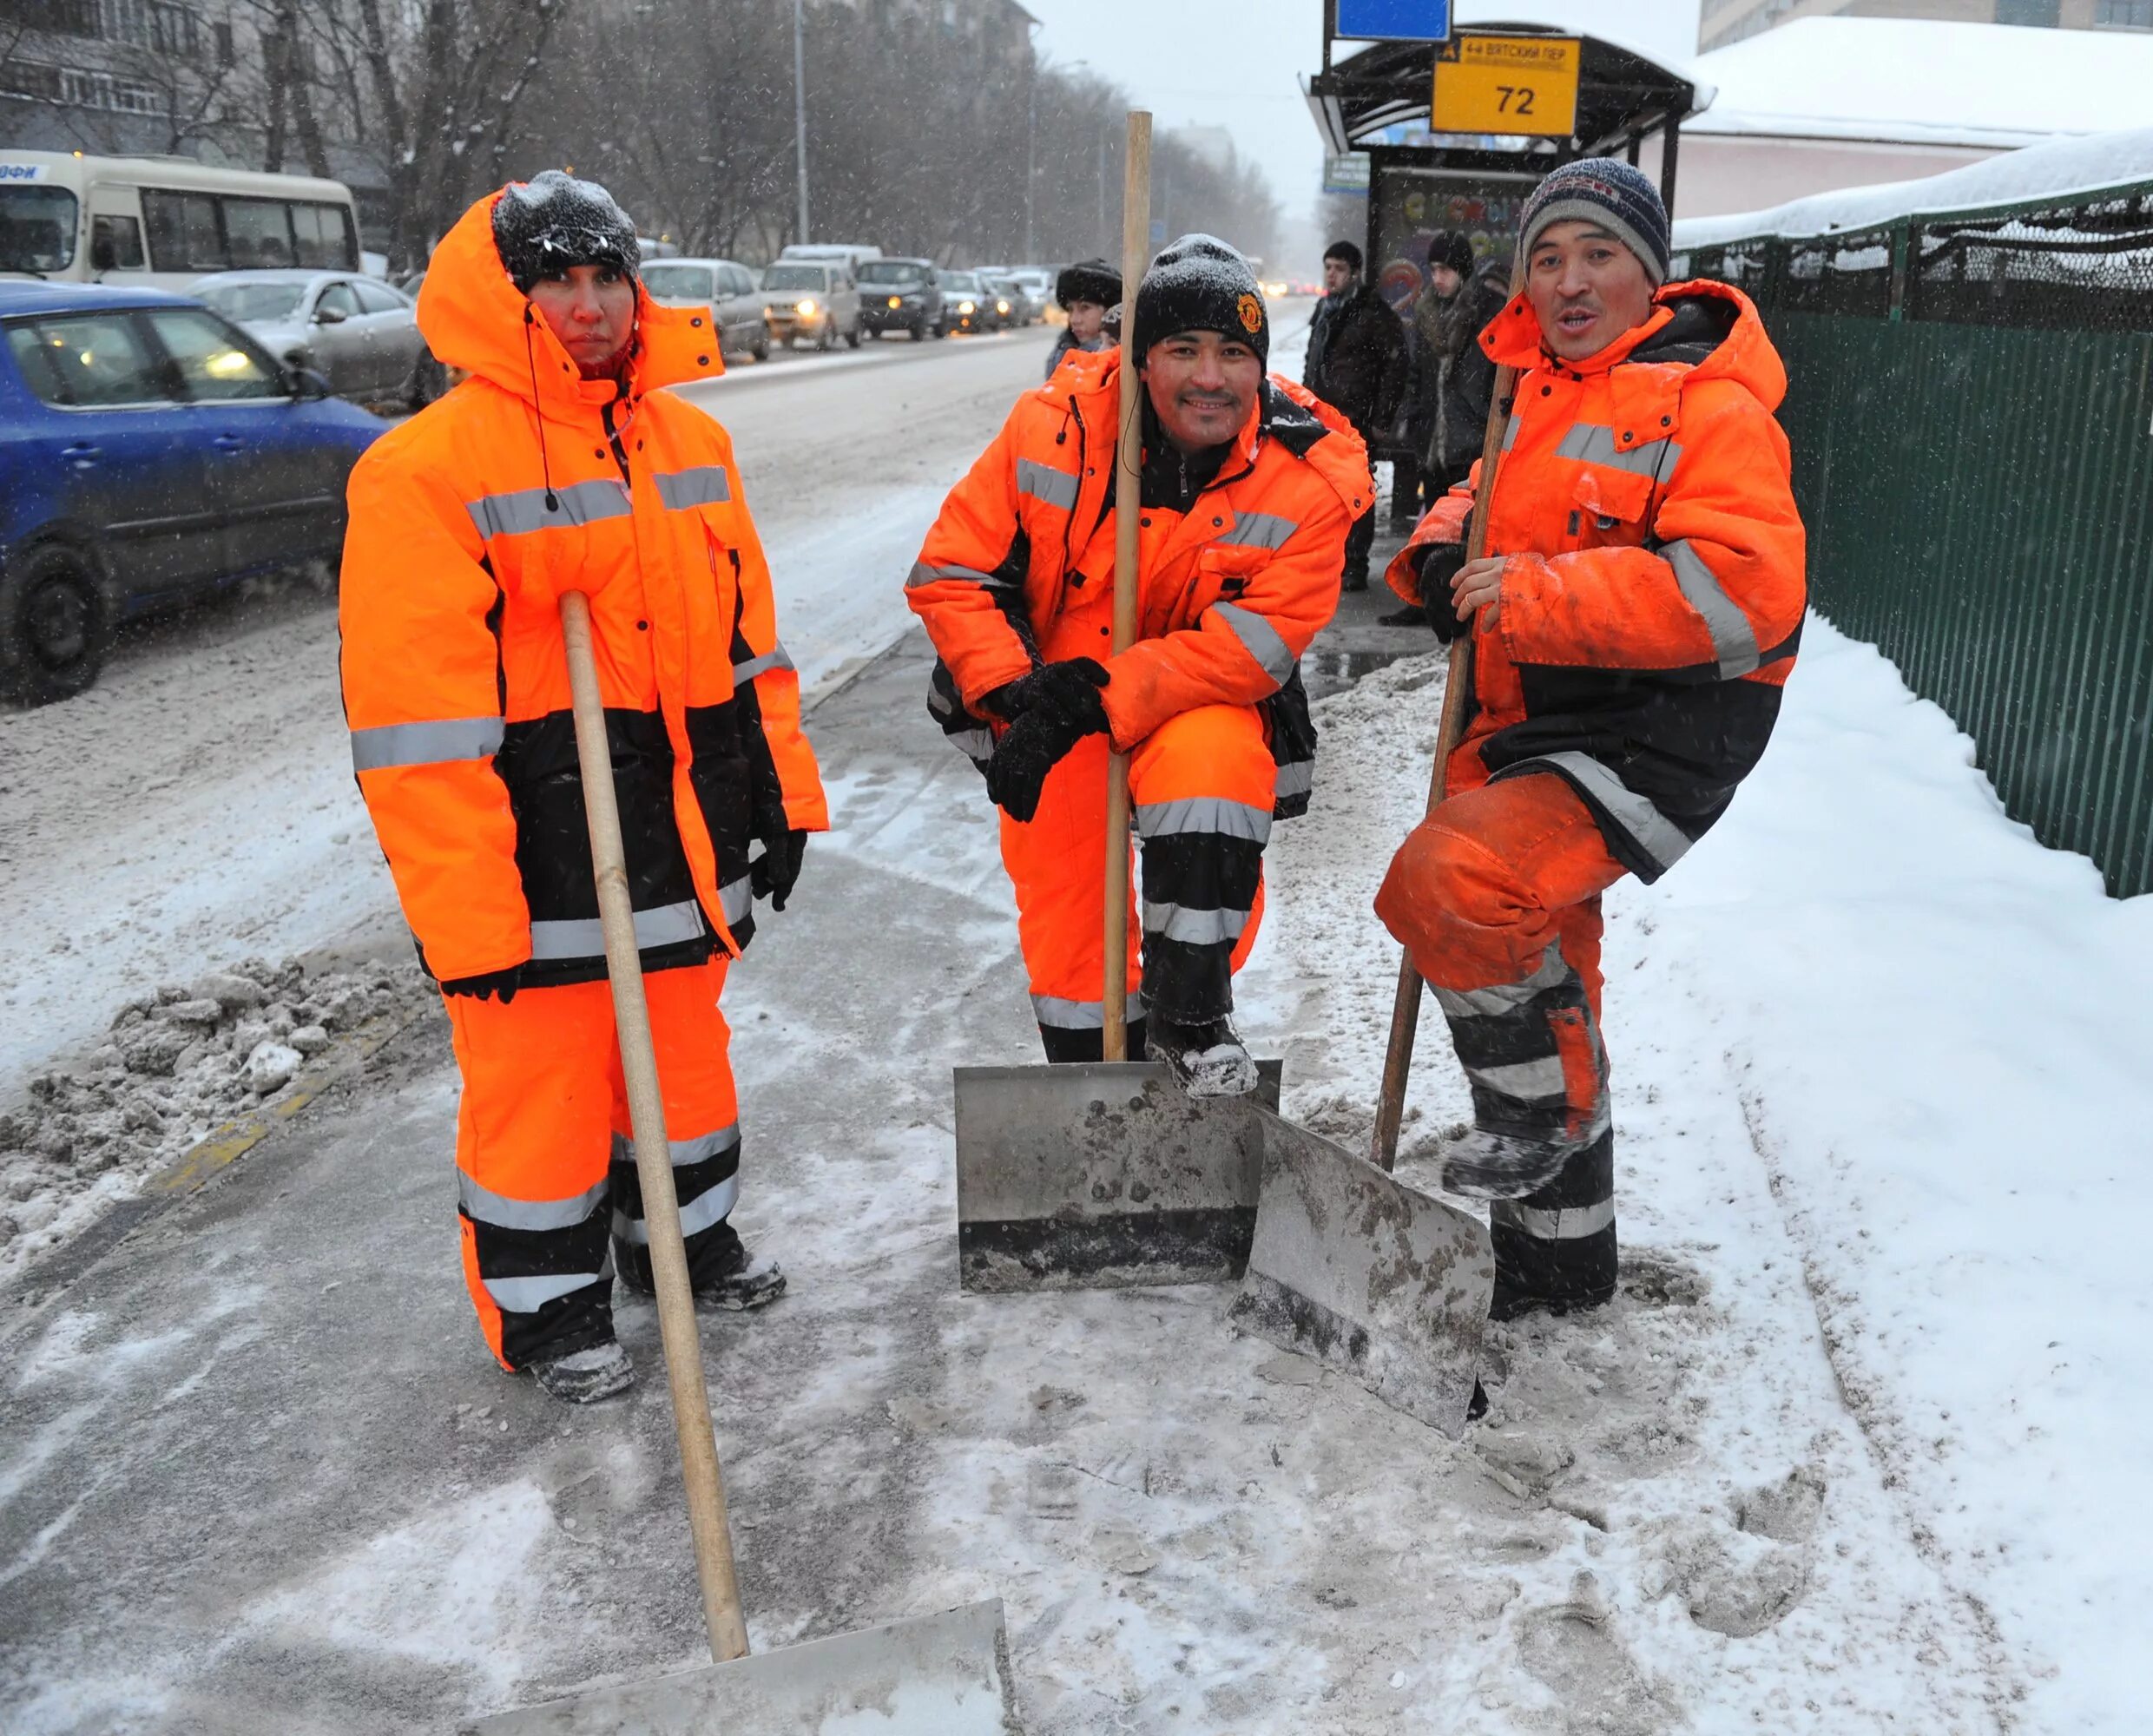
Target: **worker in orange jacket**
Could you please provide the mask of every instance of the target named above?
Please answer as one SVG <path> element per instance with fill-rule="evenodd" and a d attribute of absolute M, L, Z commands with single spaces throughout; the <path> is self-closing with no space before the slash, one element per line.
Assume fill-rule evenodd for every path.
<path fill-rule="evenodd" d="M 828 825 L 815 762 L 800 729 L 798 680 L 777 638 L 770 582 L 726 431 L 685 399 L 657 389 L 721 372 L 710 311 L 660 308 L 641 290 L 635 227 L 602 187 L 551 171 L 479 200 L 433 253 L 418 315 L 434 354 L 468 378 L 373 446 L 352 474 L 340 606 L 343 687 L 355 771 L 423 958 L 444 994 L 463 1082 L 457 1151 L 464 1273 L 487 1342 L 504 1369 L 531 1371 L 555 1397 L 583 1403 L 624 1389 L 633 1372 L 613 1333 L 611 1280 L 650 1289 L 649 1257 L 597 911 L 558 605 L 566 590 L 587 594 L 690 1274 L 699 1299 L 736 1309 L 770 1302 L 785 1283 L 774 1261 L 752 1259 L 727 1220 L 737 1194 L 741 1140 L 721 998 L 728 963 L 753 936 L 754 897 L 785 908 L 809 832 Z"/>
<path fill-rule="evenodd" d="M 1261 921 L 1262 854 L 1274 819 L 1302 812 L 1308 799 L 1314 736 L 1297 669 L 1300 653 L 1336 610 L 1346 533 L 1373 497 L 1364 446 L 1349 425 L 1302 389 L 1264 373 L 1270 321 L 1253 272 L 1237 251 L 1209 236 L 1187 236 L 1158 255 L 1136 292 L 1133 336 L 1143 398 L 1139 640 L 1119 655 L 1110 654 L 1116 517 L 1116 441 L 1123 380 L 1118 352 L 1068 357 L 1047 385 L 1021 398 L 999 435 L 947 499 L 909 580 L 908 598 L 940 654 L 931 704 L 945 730 L 981 766 L 1002 812 L 1001 850 L 1015 889 L 1033 1006 L 1049 1061 L 1098 1060 L 1102 1052 L 1106 777 L 1109 746 L 1128 753 L 1142 895 L 1129 935 L 1132 1055 L 1149 1048 L 1194 1095 L 1252 1090 L 1257 1072 L 1232 1024 L 1232 972 L 1248 956 Z"/>
<path fill-rule="evenodd" d="M 1752 305 L 1738 290 L 1710 280 L 1669 284 L 1667 215 L 1651 181 L 1621 161 L 1589 159 L 1554 171 L 1537 188 L 1522 217 L 1526 286 L 1480 334 L 1488 355 L 1519 371 L 1481 560 L 1464 560 L 1472 483 L 1436 503 L 1387 571 L 1399 595 L 1425 607 L 1439 635 L 1472 632 L 1475 671 L 1471 724 L 1446 772 L 1446 798 L 1396 852 L 1375 905 L 1442 1004 L 1472 1091 L 1476 1127 L 1445 1152 L 1445 1186 L 1491 1200 L 1498 1314 L 1596 1305 L 1613 1295 L 1616 1274 L 1611 1125 L 1601 1023 L 1601 893 L 1626 873 L 1654 882 L 1717 819 L 1765 748 L 1794 661 L 1805 607 L 1805 535 L 1790 493 L 1788 444 L 1774 418 L 1787 378 Z"/>

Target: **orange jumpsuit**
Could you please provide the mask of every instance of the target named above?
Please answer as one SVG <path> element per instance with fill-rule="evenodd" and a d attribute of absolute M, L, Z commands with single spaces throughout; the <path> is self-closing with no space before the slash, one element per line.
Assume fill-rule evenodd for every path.
<path fill-rule="evenodd" d="M 1190 477 L 1160 437 L 1149 441 L 1142 505 L 1139 640 L 1118 656 L 1109 656 L 1116 508 L 1111 499 L 1121 373 L 1118 351 L 1069 357 L 1045 386 L 1023 395 L 998 437 L 949 496 L 908 582 L 908 596 L 941 657 L 930 703 L 946 732 L 984 767 L 997 724 L 983 713 L 983 697 L 1042 662 L 1093 656 L 1110 671 L 1103 698 L 1115 746 L 1130 753 L 1131 798 L 1142 870 L 1128 942 L 1132 1024 L 1148 1005 L 1184 1024 L 1222 1017 L 1232 1007 L 1231 975 L 1252 949 L 1261 915 L 1261 858 L 1273 819 L 1306 810 L 1314 744 L 1297 660 L 1336 609 L 1346 529 L 1372 496 L 1364 446 L 1351 428 L 1301 388 L 1271 378 L 1215 469 Z M 1035 1014 L 1050 1060 L 1096 1059 L 1101 1052 L 1107 739 L 1090 736 L 1051 771 L 1032 821 L 1001 818 L 1002 855 L 1014 886 Z"/>
<path fill-rule="evenodd" d="M 635 1183 L 574 736 L 558 598 L 568 589 L 589 595 L 630 884 L 692 1272 L 738 1256 L 727 1219 L 738 1186 L 738 1113 L 719 1003 L 728 963 L 752 937 L 749 840 L 828 824 L 816 765 L 800 730 L 797 676 L 777 640 L 768 575 L 724 429 L 665 387 L 721 370 L 709 311 L 660 308 L 639 291 L 637 348 L 626 386 L 585 380 L 504 271 L 491 236 L 492 194 L 472 206 L 434 253 L 418 314 L 435 355 L 471 378 L 373 445 L 352 474 L 340 606 L 343 688 L 356 775 L 427 970 L 443 982 L 521 968 L 523 987 L 510 1003 L 452 996 L 447 1005 L 464 1082 L 457 1149 L 464 1268 L 488 1345 L 511 1370 L 609 1339 L 615 1260 L 647 1280 L 647 1240 Z"/>
<path fill-rule="evenodd" d="M 1480 335 L 1492 359 L 1520 370 L 1489 520 L 1488 552 L 1505 557 L 1498 605 L 1475 616 L 1472 721 L 1445 774 L 1448 797 L 1398 850 L 1375 905 L 1444 1006 L 1483 1128 L 1573 1144 L 1577 1154 L 1539 1194 L 1493 1206 L 1498 1291 L 1560 1303 L 1603 1300 L 1616 1277 L 1611 1132 L 1601 1023 L 1601 892 L 1627 871 L 1656 880 L 1715 821 L 1765 748 L 1797 647 L 1805 601 L 1805 536 L 1791 496 L 1788 444 L 1774 418 L 1786 376 L 1750 302 L 1732 287 L 1700 280 L 1662 287 L 1649 319 L 1592 358 L 1570 365 L 1546 356 L 1530 304 L 1520 295 Z M 1386 574 L 1399 595 L 1419 602 L 1423 562 L 1437 560 L 1439 631 L 1472 500 L 1470 483 L 1434 505 Z"/>

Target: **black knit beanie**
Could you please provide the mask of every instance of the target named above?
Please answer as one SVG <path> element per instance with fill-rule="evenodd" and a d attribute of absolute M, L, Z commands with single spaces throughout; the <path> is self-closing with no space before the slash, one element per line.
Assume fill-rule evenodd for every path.
<path fill-rule="evenodd" d="M 1475 255 L 1469 238 L 1458 231 L 1441 231 L 1431 239 L 1427 251 L 1427 262 L 1431 266 L 1442 266 L 1449 267 L 1462 278 L 1471 277 L 1475 265 Z"/>
<path fill-rule="evenodd" d="M 1655 288 L 1665 282 L 1669 267 L 1669 217 L 1656 185 L 1639 169 L 1616 158 L 1576 160 L 1552 171 L 1541 181 L 1528 200 L 1521 219 L 1522 253 L 1529 260 L 1535 243 L 1549 227 L 1565 220 L 1583 220 L 1608 230 L 1638 258 Z"/>
<path fill-rule="evenodd" d="M 1252 348 L 1261 361 L 1267 361 L 1270 332 L 1267 306 L 1248 260 L 1228 243 L 1206 234 L 1194 233 L 1182 236 L 1155 257 L 1138 286 L 1135 302 L 1134 349 L 1140 362 L 1157 343 L 1185 332 L 1213 332 Z"/>
<path fill-rule="evenodd" d="M 526 294 L 539 279 L 579 265 L 611 266 L 634 279 L 642 260 L 633 222 L 602 185 L 550 169 L 523 183 L 511 183 L 504 188 L 492 213 L 494 240 L 504 269 L 519 291 Z"/>
<path fill-rule="evenodd" d="M 1066 310 L 1074 301 L 1083 300 L 1110 307 L 1122 299 L 1122 279 L 1119 271 L 1104 260 L 1096 258 L 1064 266 L 1057 277 L 1055 297 L 1057 303 Z"/>
<path fill-rule="evenodd" d="M 1363 269 L 1364 257 L 1360 247 L 1349 240 L 1341 239 L 1333 242 L 1327 248 L 1323 257 L 1326 263 L 1335 258 L 1344 261 L 1352 273 L 1358 278 Z"/>

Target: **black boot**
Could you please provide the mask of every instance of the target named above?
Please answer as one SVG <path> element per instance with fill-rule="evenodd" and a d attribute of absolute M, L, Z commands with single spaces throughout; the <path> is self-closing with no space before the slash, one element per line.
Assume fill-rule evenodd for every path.
<path fill-rule="evenodd" d="M 1468 1197 L 1494 1200 L 1517 1200 L 1535 1193 L 1554 1180 L 1581 1147 L 1574 1143 L 1474 1128 L 1445 1147 L 1442 1185 L 1445 1191 Z"/>
<path fill-rule="evenodd" d="M 1149 1015 L 1147 1041 L 1151 1057 L 1163 1062 L 1177 1084 L 1191 1099 L 1244 1095 L 1255 1089 L 1259 1075 L 1254 1061 L 1227 1017 L 1187 1025 L 1167 1019 L 1155 1007 Z"/>
<path fill-rule="evenodd" d="M 690 1239 L 690 1272 L 696 1305 L 734 1312 L 758 1308 L 777 1299 L 786 1291 L 786 1278 L 774 1259 L 752 1257 L 730 1223 L 721 1220 Z M 616 1243 L 617 1276 L 623 1286 L 639 1295 L 653 1294 L 647 1248 L 625 1249 Z"/>
<path fill-rule="evenodd" d="M 634 1367 L 623 1348 L 610 1338 L 602 1343 L 530 1365 L 530 1371 L 542 1389 L 551 1397 L 566 1403 L 580 1404 L 594 1403 L 625 1391 L 634 1382 Z"/>

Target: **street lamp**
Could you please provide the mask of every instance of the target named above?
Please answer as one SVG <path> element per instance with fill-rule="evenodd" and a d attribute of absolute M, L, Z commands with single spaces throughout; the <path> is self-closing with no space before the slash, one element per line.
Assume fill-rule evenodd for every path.
<path fill-rule="evenodd" d="M 807 118 L 804 81 L 804 43 L 803 0 L 793 0 L 793 53 L 795 83 L 795 110 L 799 240 L 803 243 L 809 240 L 809 197 Z"/>

